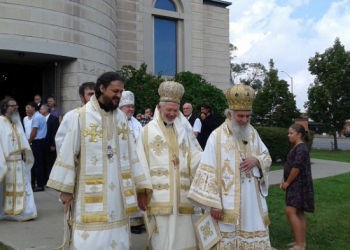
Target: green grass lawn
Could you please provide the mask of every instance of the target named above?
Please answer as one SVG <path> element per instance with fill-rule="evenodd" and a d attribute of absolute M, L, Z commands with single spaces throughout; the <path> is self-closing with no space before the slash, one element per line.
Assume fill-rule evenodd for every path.
<path fill-rule="evenodd" d="M 329 160 L 342 162 L 346 162 L 350 163 L 350 151 L 336 150 L 338 151 L 326 150 L 312 149 L 310 153 L 311 158 L 326 160 Z"/>
<path fill-rule="evenodd" d="M 350 173 L 318 180 L 314 180 L 315 198 L 315 214 L 307 213 L 307 250 L 336 250 L 349 249 L 350 237 L 350 204 L 349 193 Z M 285 193 L 276 185 L 269 187 L 269 195 L 267 199 L 271 223 L 270 228 L 271 245 L 278 249 L 286 249 L 286 244 L 293 241 L 293 235 L 288 220 L 284 213 L 285 205 L 284 199 Z"/>

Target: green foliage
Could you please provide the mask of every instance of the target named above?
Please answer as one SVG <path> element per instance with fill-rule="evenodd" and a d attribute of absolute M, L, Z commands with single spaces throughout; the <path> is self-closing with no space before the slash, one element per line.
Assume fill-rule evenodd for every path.
<path fill-rule="evenodd" d="M 226 108 L 228 108 L 227 102 L 223 91 L 212 85 L 205 80 L 201 75 L 188 72 L 182 72 L 175 75 L 175 80 L 183 85 L 185 89 L 185 93 L 180 103 L 183 104 L 186 102 L 190 102 L 193 106 L 194 113 L 197 115 L 200 113 L 200 106 L 203 104 L 207 104 L 211 106 L 213 113 L 224 121 L 224 115 L 223 113 Z"/>
<path fill-rule="evenodd" d="M 227 103 L 223 91 L 207 82 L 201 75 L 188 72 L 183 72 L 176 74 L 173 80 L 182 84 L 185 89 L 185 93 L 181 101 L 181 107 L 186 102 L 190 102 L 193 107 L 194 114 L 199 115 L 201 104 L 205 103 L 211 105 L 213 112 L 223 120 L 224 116 L 223 112 L 227 107 Z M 120 73 L 127 78 L 125 89 L 133 92 L 135 96 L 135 114 L 140 113 L 144 113 L 144 110 L 149 107 L 153 110 L 159 102 L 158 87 L 165 80 L 159 75 L 156 76 L 147 72 L 147 64 L 142 64 L 138 70 L 131 66 L 123 66 Z"/>
<path fill-rule="evenodd" d="M 272 127 L 255 127 L 258 132 L 262 140 L 268 149 L 273 162 L 277 162 L 275 161 L 280 160 L 283 162 L 285 162 L 288 153 L 292 147 L 289 141 L 287 136 L 288 134 L 288 129 L 286 128 Z"/>
<path fill-rule="evenodd" d="M 10 247 L 5 245 L 1 242 L 0 243 L 0 250 L 14 250 Z"/>
<path fill-rule="evenodd" d="M 123 66 L 120 72 L 123 76 L 127 78 L 127 83 L 126 81 L 125 89 L 133 92 L 135 97 L 135 114 L 140 113 L 144 113 L 145 108 L 150 108 L 153 110 L 159 101 L 158 88 L 160 84 L 163 80 L 160 75 L 156 76 L 152 74 L 147 72 L 147 66 L 143 63 L 137 71 L 134 67 L 129 65 Z"/>
<path fill-rule="evenodd" d="M 267 78 L 265 78 L 264 85 L 257 93 L 253 105 L 252 124 L 255 124 L 259 126 L 288 127 L 293 123 L 294 118 L 298 118 L 300 114 L 299 110 L 297 109 L 293 94 L 289 92 L 288 87 L 288 83 L 283 80 L 279 80 L 277 73 L 279 71 L 273 68 L 273 61 L 270 61 L 271 68 L 267 75 Z"/>
<path fill-rule="evenodd" d="M 308 116 L 315 121 L 325 123 L 328 129 L 334 136 L 334 150 L 338 149 L 337 144 L 336 131 L 341 131 L 344 125 L 345 120 L 350 118 L 349 112 L 350 108 L 350 52 L 345 50 L 344 46 L 340 42 L 339 38 L 336 38 L 333 47 L 328 48 L 323 54 L 317 53 L 309 59 L 309 70 L 311 74 L 316 76 L 314 83 L 308 88 L 308 100 L 304 106 L 307 110 Z"/>
<path fill-rule="evenodd" d="M 292 145 L 288 139 L 288 128 L 272 127 L 256 127 L 256 131 L 257 130 L 262 140 L 268 149 L 273 162 L 280 161 L 285 162 L 288 154 L 292 147 Z M 309 142 L 307 142 L 308 147 L 310 152 L 312 145 L 314 136 L 314 132 L 309 131 Z"/>

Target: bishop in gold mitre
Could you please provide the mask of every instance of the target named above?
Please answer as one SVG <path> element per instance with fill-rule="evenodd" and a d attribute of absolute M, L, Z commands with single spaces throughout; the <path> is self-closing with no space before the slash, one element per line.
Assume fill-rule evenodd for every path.
<path fill-rule="evenodd" d="M 260 138 L 258 133 L 250 123 L 252 109 L 255 93 L 251 87 L 243 84 L 239 84 L 227 89 L 226 96 L 229 107 L 225 111 L 226 119 L 222 125 L 212 132 L 209 138 L 202 157 L 201 162 L 191 186 L 188 197 L 192 202 L 207 210 L 218 223 L 221 233 L 222 239 L 213 249 L 271 249 L 268 226 L 270 222 L 267 209 L 266 198 L 268 191 L 268 173 L 271 163 L 271 158 L 268 150 Z"/>
<path fill-rule="evenodd" d="M 181 99 L 185 91 L 183 85 L 177 82 L 171 81 L 166 81 L 160 84 L 158 91 L 160 99 L 155 111 L 154 119 L 147 124 L 142 130 L 137 143 L 137 153 L 142 165 L 147 167 L 150 173 L 153 190 L 152 196 L 148 197 L 149 202 L 147 206 L 147 217 L 156 222 L 157 227 L 153 230 L 149 230 L 149 234 L 151 238 L 152 249 L 157 250 L 167 250 L 196 249 L 196 239 L 191 216 L 194 212 L 193 204 L 187 198 L 188 191 L 190 187 L 190 181 L 195 173 L 201 157 L 202 151 L 192 131 L 192 127 L 188 121 L 179 110 Z"/>

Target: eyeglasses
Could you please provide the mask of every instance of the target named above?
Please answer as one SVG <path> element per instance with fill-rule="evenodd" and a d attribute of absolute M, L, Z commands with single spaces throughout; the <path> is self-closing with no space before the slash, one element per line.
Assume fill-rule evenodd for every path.
<path fill-rule="evenodd" d="M 20 106 L 16 105 L 7 105 L 10 107 L 18 108 Z"/>

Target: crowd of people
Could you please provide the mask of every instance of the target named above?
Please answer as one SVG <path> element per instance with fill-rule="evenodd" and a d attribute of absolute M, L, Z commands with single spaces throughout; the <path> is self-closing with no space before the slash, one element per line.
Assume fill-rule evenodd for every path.
<path fill-rule="evenodd" d="M 226 119 L 222 124 L 207 104 L 201 105 L 201 116 L 195 117 L 191 103 L 184 103 L 180 112 L 180 103 L 185 90 L 182 84 L 172 81 L 165 81 L 158 87 L 159 101 L 154 110 L 146 107 L 144 114 L 135 114 L 135 97 L 133 93 L 125 90 L 125 78 L 115 72 L 105 72 L 95 82 L 86 82 L 79 87 L 79 95 L 83 105 L 63 115 L 52 96 L 44 104 L 40 95 L 36 95 L 33 102 L 28 103 L 25 108 L 27 116 L 21 121 L 16 100 L 8 96 L 1 101 L 0 134 L 0 195 L 0 219 L 23 221 L 34 219 L 37 215 L 33 192 L 44 191 L 48 187 L 59 191 L 65 214 L 69 215 L 70 245 L 71 249 L 130 249 L 130 233 L 141 233 L 145 223 L 152 250 L 163 250 L 198 249 L 198 245 L 208 245 L 214 249 L 271 249 L 268 227 L 270 223 L 266 198 L 268 194 L 268 173 L 271 163 L 269 152 L 258 133 L 250 123 L 251 112 L 255 94 L 253 89 L 247 85 L 237 84 L 227 90 L 226 97 L 229 105 L 225 111 Z M 309 154 L 305 145 L 305 131 L 301 125 L 295 124 L 290 127 L 288 137 L 295 146 L 288 156 L 281 188 L 286 191 L 286 214 L 290 222 L 295 238 L 289 249 L 306 249 L 306 223 L 304 212 L 314 212 L 312 183 Z M 205 243 L 209 229 L 198 228 L 193 216 L 198 211 L 203 214 L 203 219 L 211 218 L 220 231 L 214 242 Z"/>

